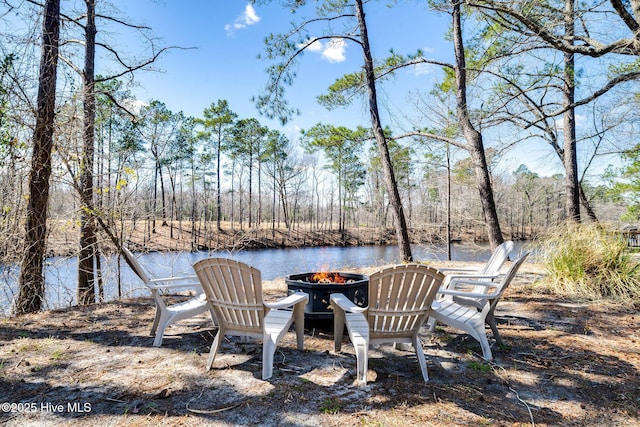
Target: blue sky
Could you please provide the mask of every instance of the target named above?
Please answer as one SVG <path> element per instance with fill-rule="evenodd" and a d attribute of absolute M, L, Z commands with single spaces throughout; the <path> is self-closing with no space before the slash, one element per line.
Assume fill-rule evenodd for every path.
<path fill-rule="evenodd" d="M 362 64 L 362 54 L 358 47 L 350 44 L 326 45 L 304 55 L 298 66 L 298 77 L 294 86 L 287 90 L 287 99 L 303 113 L 284 128 L 275 121 L 260 116 L 250 98 L 259 93 L 267 81 L 266 69 L 270 63 L 257 57 L 264 52 L 264 39 L 268 34 L 289 31 L 291 22 L 303 18 L 301 13 L 292 14 L 276 1 L 269 5 L 252 5 L 245 0 L 194 0 L 182 1 L 120 0 L 115 3 L 130 20 L 150 26 L 165 45 L 195 48 L 187 50 L 174 50 L 163 56 L 156 65 L 161 73 L 139 72 L 135 78 L 142 85 L 133 92 L 142 101 L 157 99 L 165 103 L 172 111 L 182 111 L 189 115 L 200 116 L 203 110 L 218 99 L 228 99 L 231 108 L 244 118 L 255 117 L 271 127 L 292 132 L 300 128 L 308 128 L 319 121 L 348 126 L 367 125 L 368 113 L 361 102 L 356 102 L 353 107 L 330 112 L 317 104 L 315 99 L 337 78 L 346 73 L 357 71 Z M 435 16 L 421 1 L 401 1 L 397 7 L 389 8 L 386 1 L 369 3 L 366 10 L 374 55 L 383 57 L 393 48 L 400 53 L 411 53 L 419 49 L 426 49 L 443 58 L 450 57 L 450 47 L 444 40 L 447 24 L 445 16 Z M 382 95 L 399 110 L 405 102 L 408 90 L 420 87 L 428 92 L 433 82 L 430 72 L 418 72 L 414 70 L 397 78 L 384 89 Z M 135 45 L 135 41 L 121 41 L 129 48 Z M 405 28 L 428 29 L 428 31 L 404 31 Z"/>
<path fill-rule="evenodd" d="M 276 0 L 267 5 L 251 3 L 245 0 L 114 0 L 115 4 L 130 21 L 150 26 L 163 46 L 179 46 L 193 49 L 176 49 L 162 56 L 155 66 L 161 72 L 139 72 L 135 77 L 140 86 L 133 91 L 140 101 L 157 99 L 165 103 L 169 109 L 197 117 L 201 116 L 204 109 L 219 99 L 226 99 L 240 118 L 255 117 L 270 128 L 279 130 L 295 142 L 301 129 L 307 129 L 319 122 L 355 127 L 369 124 L 368 111 L 363 102 L 357 101 L 349 108 L 329 111 L 317 104 L 316 97 L 324 92 L 338 77 L 358 70 L 362 65 L 362 53 L 358 46 L 349 43 L 323 47 L 306 53 L 297 66 L 296 85 L 287 89 L 287 100 L 302 113 L 284 127 L 259 115 L 251 98 L 260 93 L 267 81 L 266 69 L 270 63 L 257 57 L 264 52 L 264 38 L 271 34 L 289 31 L 292 24 L 312 15 L 310 11 L 292 14 Z M 453 54 L 451 44 L 445 39 L 449 24 L 448 16 L 430 11 L 425 1 L 411 0 L 383 0 L 366 3 L 365 10 L 374 58 L 384 58 L 392 48 L 396 53 L 409 54 L 421 49 L 434 59 L 451 63 Z M 383 124 L 399 131 L 405 115 L 414 114 L 410 94 L 418 90 L 427 93 L 432 89 L 435 77 L 440 71 L 433 66 L 403 71 L 379 88 Z M 531 144 L 526 150 L 522 146 L 503 159 L 503 169 L 513 170 L 525 162 L 530 169 L 548 176 L 561 170 L 560 164 L 545 145 Z M 114 34 L 116 39 L 111 41 L 126 51 L 136 52 L 136 40 Z"/>

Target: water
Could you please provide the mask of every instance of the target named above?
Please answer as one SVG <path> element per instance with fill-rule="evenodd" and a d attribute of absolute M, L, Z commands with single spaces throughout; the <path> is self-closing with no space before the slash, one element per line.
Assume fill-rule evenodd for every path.
<path fill-rule="evenodd" d="M 191 265 L 201 259 L 214 256 L 230 258 L 249 264 L 261 270 L 263 280 L 269 281 L 292 274 L 314 271 L 347 271 L 358 268 L 396 263 L 400 261 L 398 246 L 374 246 L 344 247 L 322 247 L 250 250 L 234 252 L 159 253 L 137 254 L 139 261 L 152 277 L 164 277 L 172 275 L 195 275 Z M 46 259 L 45 275 L 46 287 L 45 308 L 50 309 L 67 307 L 75 304 L 77 265 L 77 258 L 55 257 Z M 0 315 L 9 316 L 11 303 L 17 294 L 19 267 L 15 265 L 9 267 L 0 265 Z M 491 252 L 488 244 L 465 244 L 453 243 L 452 248 L 452 259 L 459 261 L 485 261 L 489 259 Z M 123 297 L 150 295 L 141 280 L 131 271 L 124 261 L 120 258 L 121 278 L 121 293 Z M 102 272 L 105 285 L 105 300 L 109 301 L 117 298 L 118 257 L 110 256 L 102 259 Z M 445 245 L 416 245 L 411 248 L 415 260 L 423 261 L 447 260 Z M 521 246 L 516 242 L 516 253 Z"/>

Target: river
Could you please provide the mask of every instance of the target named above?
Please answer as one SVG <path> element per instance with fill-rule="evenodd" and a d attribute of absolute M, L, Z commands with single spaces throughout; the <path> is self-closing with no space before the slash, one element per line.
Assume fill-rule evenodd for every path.
<path fill-rule="evenodd" d="M 263 279 L 269 281 L 292 274 L 313 271 L 346 271 L 357 268 L 395 263 L 399 262 L 399 251 L 396 245 L 382 246 L 315 247 L 253 250 L 246 250 L 234 252 L 220 252 L 170 253 L 154 252 L 143 254 L 137 254 L 140 262 L 153 277 L 165 277 L 171 275 L 195 275 L 191 265 L 201 259 L 214 256 L 231 258 L 251 265 L 261 270 Z M 44 308 L 49 309 L 64 308 L 75 304 L 77 265 L 77 257 L 55 257 L 46 259 L 45 275 L 46 291 Z M 19 266 L 0 266 L 0 316 L 9 316 L 11 303 L 17 293 Z M 452 259 L 458 261 L 487 261 L 491 254 L 488 244 L 470 244 L 452 243 Z M 103 276 L 105 284 L 105 300 L 109 301 L 117 298 L 118 257 L 108 256 L 102 260 Z M 148 295 L 149 291 L 121 259 L 121 293 L 123 297 Z M 412 247 L 414 259 L 421 261 L 447 260 L 445 245 L 416 245 Z M 516 253 L 521 246 L 521 242 L 516 242 Z"/>

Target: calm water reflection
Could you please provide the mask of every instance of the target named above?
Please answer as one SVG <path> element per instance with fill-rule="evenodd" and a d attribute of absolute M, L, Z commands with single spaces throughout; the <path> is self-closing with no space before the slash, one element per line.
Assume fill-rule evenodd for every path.
<path fill-rule="evenodd" d="M 194 275 L 192 264 L 201 259 L 214 256 L 231 258 L 251 265 L 262 271 L 263 280 L 272 280 L 296 273 L 323 270 L 347 270 L 363 267 L 381 265 L 399 262 L 399 251 L 397 246 L 383 246 L 294 248 L 256 250 L 233 252 L 161 253 L 139 254 L 140 263 L 156 277 L 185 274 Z M 48 258 L 45 274 L 46 282 L 46 308 L 60 308 L 75 304 L 75 289 L 77 269 L 77 258 Z M 117 292 L 118 263 L 122 264 L 121 289 L 123 296 L 148 295 L 148 291 L 123 261 L 115 257 L 108 257 L 103 260 L 103 276 L 105 283 L 105 300 L 117 299 Z M 10 304 L 17 292 L 18 266 L 0 266 L 0 314 L 6 316 L 10 314 Z M 452 259 L 460 261 L 486 261 L 490 255 L 489 244 L 461 244 L 453 243 L 452 248 Z M 414 260 L 447 260 L 446 247 L 417 245 L 412 247 Z M 516 251 L 523 245 L 516 243 Z"/>

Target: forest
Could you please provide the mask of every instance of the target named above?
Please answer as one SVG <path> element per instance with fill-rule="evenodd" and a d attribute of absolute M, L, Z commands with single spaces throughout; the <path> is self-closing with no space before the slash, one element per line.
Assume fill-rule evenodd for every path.
<path fill-rule="evenodd" d="M 415 235 L 448 241 L 459 238 L 485 240 L 495 247 L 505 239 L 531 239 L 567 221 L 602 223 L 614 229 L 637 225 L 640 212 L 639 146 L 637 142 L 640 4 L 637 0 L 578 3 L 572 0 L 543 2 L 500 1 L 433 1 L 425 12 L 441 14 L 450 18 L 451 63 L 432 57 L 417 46 L 400 46 L 385 57 L 372 57 L 365 11 L 383 3 L 374 1 L 260 1 L 265 7 L 303 9 L 312 15 L 267 38 L 262 54 L 268 62 L 262 89 L 254 98 L 260 117 L 241 117 L 227 99 L 213 99 L 198 118 L 170 109 L 161 98 L 137 99 L 130 93 L 136 71 L 147 68 L 174 47 L 161 45 L 147 33 L 152 30 L 119 15 L 115 7 L 102 0 L 69 2 L 59 0 L 28 1 L 0 0 L 0 153 L 0 265 L 21 264 L 18 313 L 38 311 L 43 293 L 43 259 L 53 251 L 46 242 L 56 231 L 77 233 L 76 251 L 68 255 L 79 256 L 78 303 L 94 303 L 100 253 L 135 244 L 143 248 L 160 227 L 169 228 L 169 237 L 187 239 L 189 251 L 214 247 L 221 234 L 238 237 L 254 230 L 327 232 L 370 229 L 398 243 L 403 260 L 412 260 L 409 244 Z M 360 102 L 370 114 L 371 123 L 351 128 L 321 122 L 292 138 L 276 127 L 264 125 L 264 118 L 290 121 L 296 108 L 287 102 L 287 89 L 296 79 L 296 63 L 306 60 L 301 54 L 319 41 L 338 38 L 359 47 L 363 66 L 337 79 L 317 101 L 329 109 Z M 387 122 L 379 89 L 392 83 L 393 74 L 422 63 L 439 68 L 438 84 L 413 96 L 418 121 L 403 127 Z M 561 164 L 565 172 L 545 177 L 523 165 L 507 171 L 503 160 L 515 146 L 549 150 L 549 162 Z M 149 42 L 144 56 L 116 50 L 96 34 L 103 30 L 137 32 Z M 96 52 L 111 59 L 107 68 L 96 67 Z M 611 163 L 604 173 L 592 171 L 603 162 Z M 134 232 L 145 236 L 133 243 Z"/>

